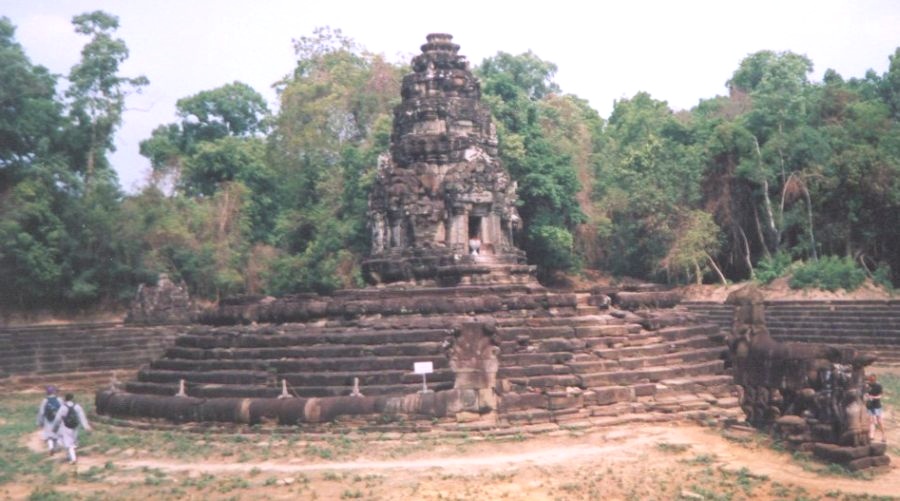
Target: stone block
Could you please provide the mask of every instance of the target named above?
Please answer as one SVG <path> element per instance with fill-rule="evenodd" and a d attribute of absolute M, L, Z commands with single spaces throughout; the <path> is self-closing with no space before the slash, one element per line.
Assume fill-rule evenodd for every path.
<path fill-rule="evenodd" d="M 844 465 L 851 471 L 856 471 L 876 467 L 890 465 L 890 457 L 885 455 L 879 456 L 872 456 L 862 457 L 848 462 Z"/>
<path fill-rule="evenodd" d="M 611 387 L 607 387 L 593 388 L 592 390 L 596 395 L 596 403 L 599 405 L 607 405 L 619 402 L 626 402 L 632 400 L 634 394 L 632 388 L 621 386 L 615 386 Z"/>
<path fill-rule="evenodd" d="M 573 408 L 581 408 L 583 405 L 583 399 L 581 394 L 573 395 L 566 392 L 550 392 L 547 394 L 548 400 L 548 408 L 555 411 Z"/>
<path fill-rule="evenodd" d="M 844 464 L 859 458 L 870 456 L 870 446 L 865 446 L 851 447 L 825 443 L 817 443 L 813 451 L 815 456 L 821 459 L 832 462 Z"/>
<path fill-rule="evenodd" d="M 643 397 L 655 395 L 656 391 L 656 383 L 644 383 L 631 386 L 636 397 Z"/>

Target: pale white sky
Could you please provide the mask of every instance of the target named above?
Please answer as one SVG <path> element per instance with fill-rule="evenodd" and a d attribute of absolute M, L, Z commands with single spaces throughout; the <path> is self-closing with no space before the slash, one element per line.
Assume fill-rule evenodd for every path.
<path fill-rule="evenodd" d="M 142 95 L 131 96 L 112 160 L 125 190 L 135 191 L 146 179 L 150 163 L 138 154 L 138 145 L 157 125 L 174 121 L 174 104 L 178 99 L 237 80 L 250 84 L 276 107 L 271 85 L 295 67 L 291 40 L 309 34 L 318 26 L 338 28 L 372 52 L 385 54 L 390 60 L 407 62 L 431 32 L 450 32 L 473 65 L 501 51 L 517 54 L 530 49 L 540 57 L 558 65 L 557 81 L 565 91 L 586 99 L 606 118 L 615 101 L 645 91 L 676 109 L 689 109 L 702 99 L 725 93 L 725 84 L 744 56 L 759 50 L 791 51 L 807 55 L 815 65 L 813 80 L 820 80 L 825 69 L 833 68 L 846 78 L 863 76 L 868 68 L 882 74 L 888 68 L 888 58 L 900 44 L 900 2 L 893 0 L 757 0 L 746 2 L 673 0 L 579 1 L 375 1 L 319 0 L 315 1 L 155 0 L 0 0 L 0 12 L 18 26 L 17 38 L 33 62 L 65 75 L 77 60 L 85 39 L 75 34 L 69 21 L 76 14 L 99 9 L 120 16 L 119 36 L 127 42 L 132 55 L 121 71 L 126 76 L 146 75 L 151 82 Z"/>

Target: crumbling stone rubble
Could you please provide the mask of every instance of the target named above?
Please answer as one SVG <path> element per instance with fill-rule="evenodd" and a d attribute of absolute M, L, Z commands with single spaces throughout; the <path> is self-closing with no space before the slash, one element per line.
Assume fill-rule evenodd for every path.
<path fill-rule="evenodd" d="M 865 386 L 865 367 L 873 363 L 875 358 L 847 347 L 839 348 L 818 344 L 796 343 L 782 343 L 774 340 L 766 329 L 763 296 L 755 286 L 750 285 L 732 293 L 725 302 L 735 306 L 733 328 L 729 344 L 735 382 L 742 390 L 740 404 L 749 422 L 757 427 L 771 430 L 792 448 L 812 452 L 819 458 L 841 464 L 852 470 L 856 470 L 889 464 L 883 444 L 871 444 L 868 436 L 869 420 L 863 400 Z"/>

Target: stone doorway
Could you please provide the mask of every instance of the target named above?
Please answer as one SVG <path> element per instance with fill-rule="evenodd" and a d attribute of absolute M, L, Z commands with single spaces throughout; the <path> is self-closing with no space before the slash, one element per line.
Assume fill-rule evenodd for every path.
<path fill-rule="evenodd" d="M 468 218 L 468 245 L 470 254 L 474 256 L 480 255 L 484 252 L 484 248 L 482 234 L 482 216 L 474 216 L 470 215 Z"/>

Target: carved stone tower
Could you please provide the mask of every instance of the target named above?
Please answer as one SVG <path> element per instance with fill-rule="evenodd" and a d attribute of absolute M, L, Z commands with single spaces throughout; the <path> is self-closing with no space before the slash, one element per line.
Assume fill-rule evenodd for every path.
<path fill-rule="evenodd" d="M 395 109 L 390 151 L 379 159 L 378 172 L 369 201 L 369 223 L 372 235 L 371 256 L 363 264 L 366 278 L 374 284 L 396 282 L 445 285 L 481 283 L 529 282 L 534 268 L 525 265 L 525 254 L 513 244 L 513 234 L 520 221 L 516 208 L 516 187 L 498 159 L 496 133 L 489 110 L 480 100 L 480 84 L 469 69 L 466 58 L 458 54 L 459 47 L 448 34 L 429 34 L 420 54 L 412 59 L 413 72 L 403 77 L 402 101 Z"/>

